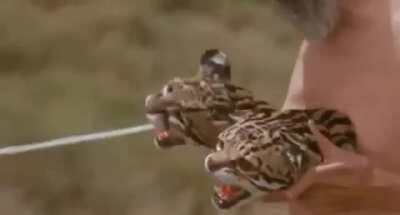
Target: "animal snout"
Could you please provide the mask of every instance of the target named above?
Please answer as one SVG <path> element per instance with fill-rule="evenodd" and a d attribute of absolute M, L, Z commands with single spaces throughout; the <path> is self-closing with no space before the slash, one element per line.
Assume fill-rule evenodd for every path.
<path fill-rule="evenodd" d="M 164 106 L 161 99 L 162 94 L 150 94 L 152 95 L 148 95 L 145 99 L 145 109 L 146 113 L 159 113 L 164 112 L 165 107 Z"/>
<path fill-rule="evenodd" d="M 234 163 L 234 162 L 224 157 L 220 158 L 217 157 L 213 154 L 211 154 L 207 156 L 205 160 L 205 167 L 207 171 L 211 173 L 214 172 L 215 172 L 223 168 L 232 168 Z"/>
<path fill-rule="evenodd" d="M 151 95 L 146 96 L 145 101 L 145 106 L 146 108 L 150 106 L 153 100 L 154 98 L 155 100 L 155 95 L 151 94 Z"/>

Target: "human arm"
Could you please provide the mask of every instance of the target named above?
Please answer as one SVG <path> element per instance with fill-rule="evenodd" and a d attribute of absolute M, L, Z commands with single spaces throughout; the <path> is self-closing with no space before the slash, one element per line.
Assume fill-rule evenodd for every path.
<path fill-rule="evenodd" d="M 313 123 L 310 122 L 310 128 L 319 141 L 317 142 L 324 160 L 322 163 L 308 170 L 296 184 L 284 191 L 271 194 L 265 197 L 262 201 L 269 202 L 279 202 L 283 201 L 296 202 L 305 193 L 310 190 L 320 192 L 325 192 L 325 195 L 340 196 L 342 191 L 351 189 L 352 195 L 345 194 L 350 199 L 355 196 L 362 196 L 361 194 L 371 193 L 384 194 L 390 193 L 392 198 L 400 199 L 400 176 L 378 167 L 374 166 L 366 156 L 341 149 L 329 141 L 325 136 L 320 133 Z M 390 207 L 396 207 L 395 203 L 387 206 Z M 385 197 L 381 195 L 382 199 Z"/>
<path fill-rule="evenodd" d="M 321 151 L 323 158 L 323 162 L 317 166 L 307 171 L 300 181 L 293 186 L 288 190 L 283 193 L 287 199 L 296 199 L 309 188 L 317 184 L 323 184 L 346 188 L 364 188 L 368 187 L 372 188 L 387 187 L 400 188 L 400 176 L 375 166 L 374 166 L 366 156 L 341 149 L 332 143 L 316 129 L 313 123 L 310 123 L 310 128 L 316 136 L 318 140 L 318 145 Z"/>

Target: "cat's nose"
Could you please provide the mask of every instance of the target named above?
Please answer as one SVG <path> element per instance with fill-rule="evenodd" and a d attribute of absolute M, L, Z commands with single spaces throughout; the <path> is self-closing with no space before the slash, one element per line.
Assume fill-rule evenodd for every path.
<path fill-rule="evenodd" d="M 146 96 L 145 101 L 145 109 L 146 113 L 159 113 L 164 112 L 164 108 L 161 102 L 160 97 L 161 99 L 161 94 L 153 94 Z"/>
<path fill-rule="evenodd" d="M 231 160 L 224 158 L 218 158 L 213 154 L 211 154 L 207 156 L 205 160 L 205 167 L 207 171 L 211 173 L 214 172 L 215 172 L 223 168 L 233 168 L 234 162 Z"/>
<path fill-rule="evenodd" d="M 152 95 L 147 95 L 145 99 L 145 107 L 149 107 L 150 106 L 153 99 L 154 99 L 155 95 L 151 94 Z"/>

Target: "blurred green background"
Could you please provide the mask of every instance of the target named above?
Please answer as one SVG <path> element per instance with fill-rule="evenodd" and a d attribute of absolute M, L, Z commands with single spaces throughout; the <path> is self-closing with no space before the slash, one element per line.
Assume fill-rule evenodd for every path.
<path fill-rule="evenodd" d="M 144 122 L 143 103 L 146 94 L 157 91 L 165 81 L 177 76 L 190 78 L 197 70 L 200 55 L 206 48 L 220 48 L 229 54 L 233 67 L 233 74 L 235 82 L 254 90 L 256 95 L 279 106 L 284 98 L 300 37 L 273 9 L 271 2 L 266 0 L 46 0 L 0 0 L 0 146 L 33 142 L 63 136 L 136 125 Z M 69 147 L 14 156 L 0 157 L 0 214 L 9 215 L 172 215 L 192 215 L 218 214 L 209 201 L 212 184 L 203 168 L 204 149 L 182 148 L 169 151 L 156 150 L 152 143 L 150 133 L 144 133 L 139 135 L 106 141 L 106 144 Z M 285 206 L 260 204 L 247 210 L 246 214 L 286 214 Z M 220 214 L 239 214 L 244 212 L 232 211 Z"/>

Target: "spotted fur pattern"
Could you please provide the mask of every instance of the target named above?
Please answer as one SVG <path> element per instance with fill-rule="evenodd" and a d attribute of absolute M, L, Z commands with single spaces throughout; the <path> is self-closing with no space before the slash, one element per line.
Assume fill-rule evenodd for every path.
<path fill-rule="evenodd" d="M 356 151 L 356 136 L 350 119 L 345 115 L 335 110 L 322 109 L 276 111 L 272 115 L 261 112 L 255 112 L 246 118 L 238 122 L 221 132 L 218 138 L 217 150 L 206 157 L 206 167 L 211 174 L 222 183 L 238 187 L 248 194 L 246 199 L 241 200 L 247 202 L 275 191 L 285 189 L 296 183 L 309 168 L 321 162 L 322 158 L 316 140 L 309 127 L 309 120 L 314 121 L 321 133 L 338 146 L 351 151 Z M 226 209 L 234 206 L 242 201 L 228 202 L 215 195 L 214 200 L 218 208 Z"/>
<path fill-rule="evenodd" d="M 211 149 L 215 149 L 215 145 L 217 141 L 218 134 L 223 130 L 254 110 L 263 110 L 267 112 L 272 109 L 268 104 L 262 101 L 255 101 L 250 91 L 240 87 L 227 83 L 207 81 L 198 81 L 178 79 L 174 79 L 163 86 L 161 92 L 147 97 L 145 106 L 148 119 L 158 128 L 163 127 L 162 129 L 167 130 L 174 134 L 180 134 L 181 138 L 173 138 L 173 140 L 158 146 L 164 147 L 168 147 L 176 145 L 200 145 L 205 146 Z"/>
<path fill-rule="evenodd" d="M 159 94 L 152 96 L 146 103 L 146 107 L 148 118 L 157 114 L 168 117 L 167 124 L 173 125 L 168 129 L 182 131 L 181 144 L 172 143 L 171 146 L 186 144 L 202 145 L 214 150 L 206 158 L 205 165 L 210 174 L 222 183 L 238 187 L 242 190 L 244 194 L 232 200 L 224 200 L 215 194 L 214 201 L 219 209 L 227 209 L 255 199 L 277 190 L 286 189 L 298 181 L 307 169 L 318 164 L 322 159 L 316 140 L 307 123 L 312 120 L 320 131 L 324 135 L 336 145 L 345 149 L 354 151 L 356 147 L 356 135 L 350 119 L 344 114 L 335 110 L 321 108 L 302 110 L 276 110 L 266 102 L 254 99 L 250 91 L 232 84 L 216 82 L 194 81 L 175 79 L 166 84 Z"/>

